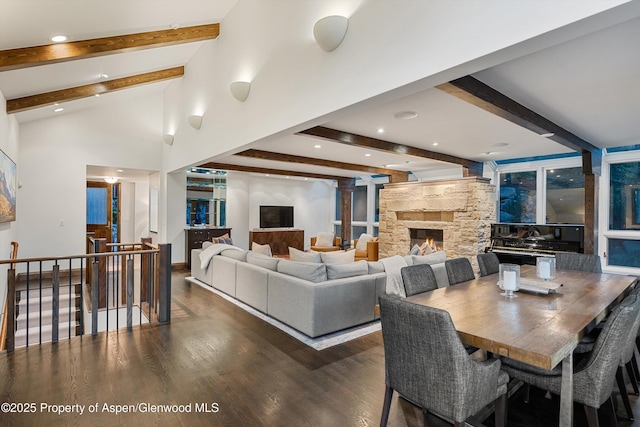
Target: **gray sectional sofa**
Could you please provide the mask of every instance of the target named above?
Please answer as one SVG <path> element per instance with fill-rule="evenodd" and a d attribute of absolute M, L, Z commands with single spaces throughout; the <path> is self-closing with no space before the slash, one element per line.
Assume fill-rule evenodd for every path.
<path fill-rule="evenodd" d="M 346 264 L 331 264 L 295 262 L 284 259 L 274 258 L 250 251 L 227 249 L 212 257 L 204 270 L 201 265 L 199 256 L 202 249 L 193 249 L 191 271 L 193 277 L 313 338 L 376 320 L 375 309 L 379 296 L 385 293 L 386 276 L 382 263 L 362 261 Z"/>

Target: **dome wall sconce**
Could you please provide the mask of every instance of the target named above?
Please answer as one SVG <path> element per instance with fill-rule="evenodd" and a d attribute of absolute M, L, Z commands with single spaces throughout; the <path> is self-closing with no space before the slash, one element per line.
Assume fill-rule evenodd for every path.
<path fill-rule="evenodd" d="M 251 86 L 250 82 L 241 81 L 237 81 L 230 84 L 230 91 L 234 98 L 240 102 L 244 102 L 247 98 L 249 94 Z"/>
<path fill-rule="evenodd" d="M 163 135 L 164 142 L 169 145 L 172 145 L 174 141 L 174 135 L 170 134 L 167 134 Z"/>
<path fill-rule="evenodd" d="M 341 43 L 345 36 L 348 28 L 348 18 L 337 15 L 333 15 L 322 18 L 315 23 L 313 30 L 314 37 L 319 47 L 328 52 L 335 50 Z"/>
<path fill-rule="evenodd" d="M 197 130 L 200 129 L 202 122 L 202 116 L 200 115 L 191 115 L 189 116 L 188 117 L 188 122 L 191 127 Z"/>

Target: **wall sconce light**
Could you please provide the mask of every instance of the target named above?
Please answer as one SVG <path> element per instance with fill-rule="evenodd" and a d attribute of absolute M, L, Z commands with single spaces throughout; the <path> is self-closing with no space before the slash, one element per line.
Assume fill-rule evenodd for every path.
<path fill-rule="evenodd" d="M 188 122 L 191 127 L 197 130 L 200 129 L 202 122 L 202 116 L 200 115 L 190 115 L 192 116 L 188 116 Z"/>
<path fill-rule="evenodd" d="M 174 135 L 170 134 L 167 134 L 163 135 L 164 142 L 169 145 L 172 145 L 174 141 Z"/>
<path fill-rule="evenodd" d="M 337 15 L 333 15 L 322 18 L 315 23 L 313 31 L 314 37 L 319 47 L 328 52 L 335 50 L 340 45 L 346 34 L 348 27 L 348 18 Z"/>
<path fill-rule="evenodd" d="M 111 184 L 115 184 L 118 180 L 118 178 L 116 177 L 111 176 L 109 177 L 105 177 L 104 180 L 107 183 Z"/>
<path fill-rule="evenodd" d="M 230 91 L 234 98 L 240 102 L 244 102 L 247 98 L 249 94 L 250 90 L 251 84 L 250 82 L 241 81 L 237 81 L 230 84 Z"/>

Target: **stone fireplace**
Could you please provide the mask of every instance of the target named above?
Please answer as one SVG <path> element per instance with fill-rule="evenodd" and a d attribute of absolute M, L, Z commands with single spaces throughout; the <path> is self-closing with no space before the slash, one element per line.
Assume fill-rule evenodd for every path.
<path fill-rule="evenodd" d="M 480 177 L 471 177 L 454 180 L 387 184 L 380 192 L 379 252 L 381 258 L 396 255 L 407 255 L 414 244 L 422 244 L 427 238 L 426 229 L 433 235 L 441 233 L 441 248 L 447 252 L 447 258 L 466 257 L 471 261 L 474 271 L 478 271 L 476 255 L 484 251 L 490 240 L 491 223 L 495 222 L 496 210 L 496 199 L 495 186 L 491 184 L 489 179 Z"/>

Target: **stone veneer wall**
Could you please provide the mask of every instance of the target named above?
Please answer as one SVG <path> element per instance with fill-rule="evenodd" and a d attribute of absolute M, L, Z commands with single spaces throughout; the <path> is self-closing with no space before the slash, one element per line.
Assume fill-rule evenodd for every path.
<path fill-rule="evenodd" d="M 381 257 L 409 254 L 410 248 L 410 239 L 409 228 L 443 230 L 444 249 L 448 259 L 459 257 L 466 257 L 471 261 L 474 271 L 478 272 L 476 254 L 483 252 L 490 242 L 490 224 L 496 221 L 496 197 L 495 186 L 491 184 L 489 179 L 477 177 L 454 180 L 388 184 L 380 191 L 379 251 Z"/>

